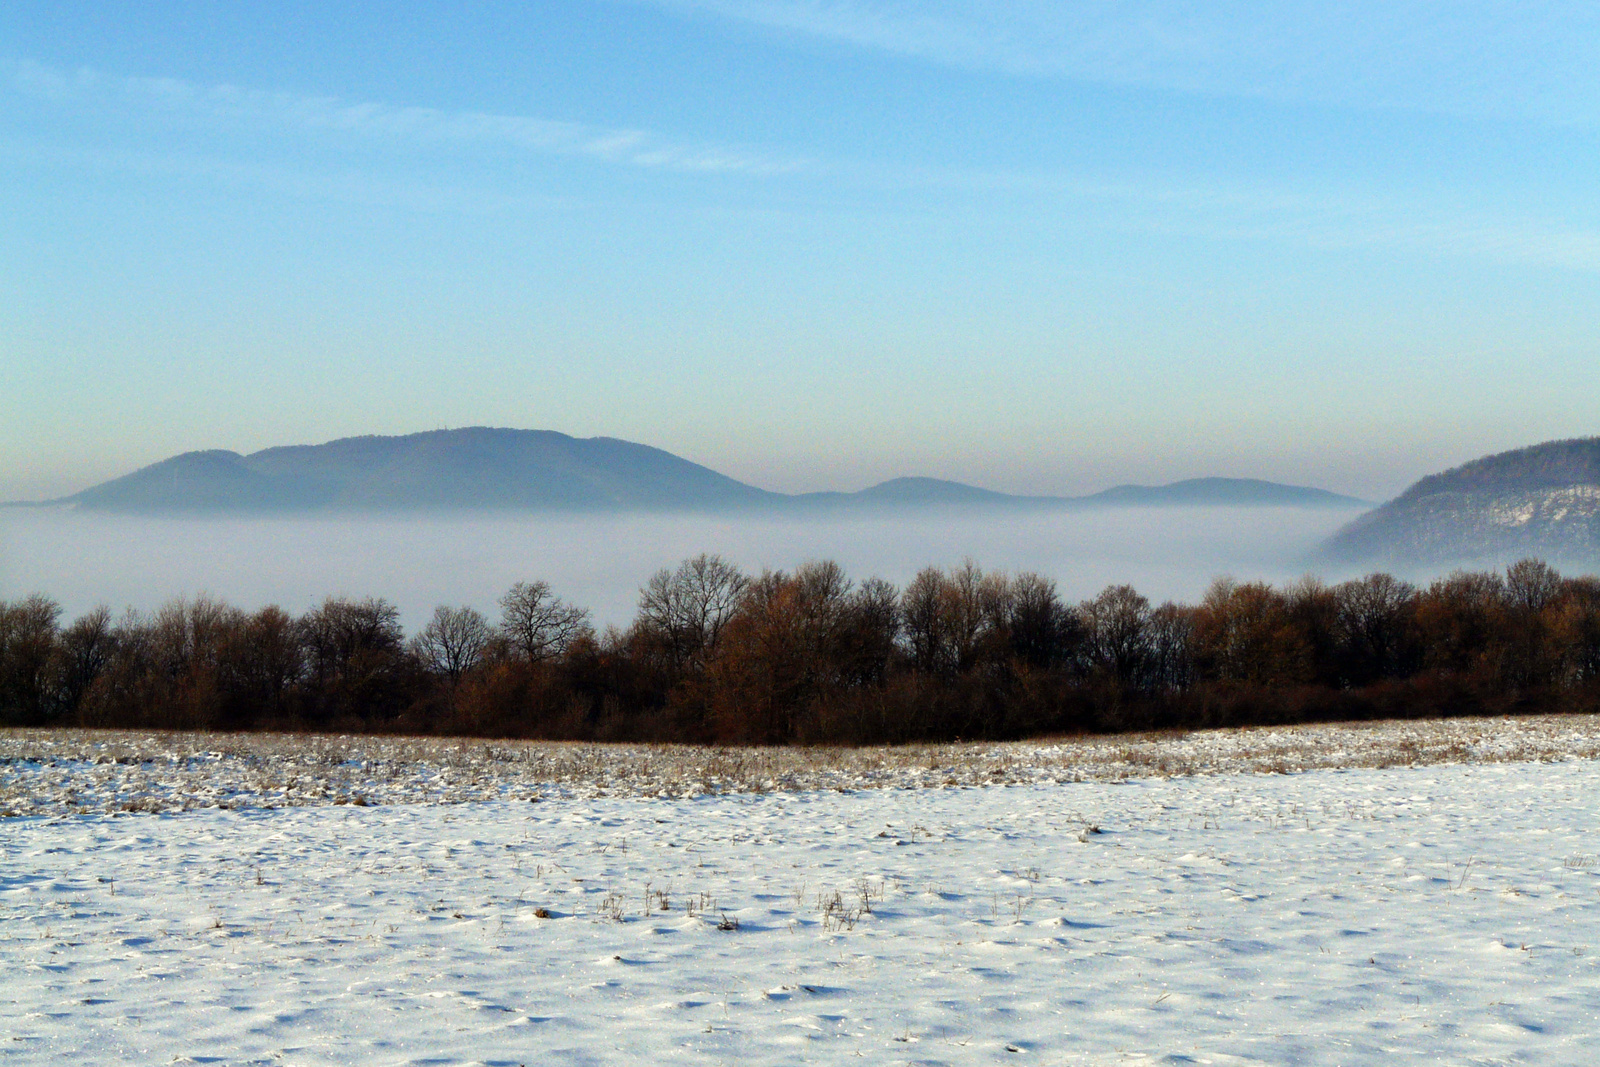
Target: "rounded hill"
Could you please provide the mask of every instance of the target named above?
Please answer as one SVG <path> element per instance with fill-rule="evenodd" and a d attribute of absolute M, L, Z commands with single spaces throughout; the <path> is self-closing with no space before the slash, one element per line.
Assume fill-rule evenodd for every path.
<path fill-rule="evenodd" d="M 1554 441 L 1487 456 L 1419 480 L 1393 500 L 1361 516 L 1335 534 L 1324 547 L 1324 555 L 1334 562 L 1415 565 L 1500 563 L 1531 555 L 1590 567 L 1600 563 L 1600 437 Z"/>

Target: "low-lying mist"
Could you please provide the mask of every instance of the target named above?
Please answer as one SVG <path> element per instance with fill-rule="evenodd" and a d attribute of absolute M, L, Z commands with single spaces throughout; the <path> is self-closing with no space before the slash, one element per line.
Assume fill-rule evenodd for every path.
<path fill-rule="evenodd" d="M 1064 600 L 1086 599 L 1112 583 L 1130 583 L 1153 600 L 1195 600 L 1218 574 L 1282 583 L 1312 570 L 1331 580 L 1348 576 L 1306 563 L 1318 543 L 1354 515 L 1349 511 L 1282 508 L 1122 508 L 1090 511 L 953 513 L 923 511 L 842 518 L 635 514 L 603 516 L 530 514 L 393 516 L 357 515 L 284 518 L 163 518 L 45 510 L 0 511 L 0 600 L 41 592 L 58 600 L 70 618 L 98 605 L 147 611 L 174 597 L 208 593 L 246 609 L 274 603 L 297 613 L 332 595 L 385 597 L 398 606 L 407 630 L 417 628 L 437 604 L 470 604 L 494 617 L 496 600 L 516 581 L 543 579 L 566 601 L 592 609 L 596 625 L 626 625 L 634 616 L 639 589 L 655 571 L 701 552 L 719 553 L 749 571 L 790 568 L 808 560 L 835 559 L 853 579 L 880 576 L 901 585 L 926 565 L 955 565 L 968 556 L 990 571 L 1036 571 L 1056 581 Z"/>

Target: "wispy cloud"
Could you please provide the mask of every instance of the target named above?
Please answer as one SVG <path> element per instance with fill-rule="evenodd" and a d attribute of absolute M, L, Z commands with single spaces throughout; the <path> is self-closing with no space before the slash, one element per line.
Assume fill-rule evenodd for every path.
<path fill-rule="evenodd" d="M 307 168 L 233 159 L 205 153 L 51 144 L 0 136 L 0 159 L 16 167 L 62 167 L 104 175 L 133 175 L 160 181 L 195 180 L 289 198 L 358 206 L 379 206 L 431 214 L 483 215 L 512 210 L 562 210 L 574 206 L 570 198 L 527 192 L 503 192 L 477 185 L 394 177 L 354 166 Z"/>
<path fill-rule="evenodd" d="M 1586 126 L 1600 125 L 1600 80 L 1592 75 L 1600 56 L 1600 7 L 1568 0 L 1372 0 L 1335 4 L 1312 0 L 1251 0 L 1197 4 L 1189 0 L 1008 0 L 635 0 L 654 6 L 721 17 L 957 67 L 1035 77 L 1059 77 L 1200 93 L 1363 107 L 1394 108 Z"/>
<path fill-rule="evenodd" d="M 801 181 L 828 201 L 888 217 L 932 212 L 998 211 L 1006 203 L 1043 226 L 1051 223 L 1232 241 L 1275 242 L 1329 250 L 1376 248 L 1600 273 L 1600 230 L 1398 201 L 1370 193 L 1286 189 L 1263 183 L 1163 179 L 1119 180 L 1067 172 L 1016 168 L 940 167 L 783 155 L 754 148 L 676 141 L 646 130 L 605 127 L 537 118 L 403 106 L 193 83 L 169 78 L 128 77 L 21 62 L 2 75 L 13 91 L 83 112 L 215 130 L 275 131 L 294 140 L 321 138 L 382 142 L 412 151 L 475 145 L 488 156 L 521 153 L 592 161 L 659 172 Z M 254 154 L 244 160 L 192 147 L 21 142 L 3 138 L 0 154 L 18 163 L 56 163 L 163 176 L 186 175 L 290 195 L 429 210 L 480 212 L 530 206 L 557 208 L 568 201 L 455 169 L 442 181 L 350 162 L 273 164 Z M 824 13 L 851 6 L 814 4 Z M 697 3 L 741 3 L 745 0 L 692 0 Z M 771 7 L 795 7 L 786 0 L 771 0 Z"/>
<path fill-rule="evenodd" d="M 406 106 L 215 85 L 208 86 L 171 78 L 115 76 L 89 69 L 64 70 L 24 60 L 13 67 L 10 81 L 18 92 L 83 108 L 119 109 L 233 126 L 307 134 L 328 133 L 416 146 L 472 144 L 488 148 L 592 159 L 639 168 L 706 174 L 782 175 L 805 168 L 807 161 L 736 146 L 678 141 L 644 130 L 611 128 L 534 117 Z"/>

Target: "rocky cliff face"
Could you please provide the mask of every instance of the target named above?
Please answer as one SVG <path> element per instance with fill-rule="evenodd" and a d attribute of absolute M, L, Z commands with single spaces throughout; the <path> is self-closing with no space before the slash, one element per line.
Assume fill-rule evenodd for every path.
<path fill-rule="evenodd" d="M 1497 563 L 1528 556 L 1589 566 L 1600 565 L 1600 438 L 1549 443 L 1477 460 L 1454 470 L 1424 478 L 1394 500 L 1358 518 L 1335 535 L 1324 548 L 1324 555 L 1337 562 L 1435 565 Z"/>

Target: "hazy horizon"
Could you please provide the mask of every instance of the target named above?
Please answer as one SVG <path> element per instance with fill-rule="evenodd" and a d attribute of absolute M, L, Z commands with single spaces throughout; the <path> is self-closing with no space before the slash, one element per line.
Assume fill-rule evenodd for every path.
<path fill-rule="evenodd" d="M 497 599 L 516 581 L 546 580 L 565 599 L 592 610 L 598 625 L 626 625 L 633 617 L 639 590 L 655 571 L 703 551 L 721 554 L 752 574 L 827 558 L 840 563 L 853 581 L 880 576 L 901 586 L 924 566 L 956 567 L 969 557 L 991 572 L 1035 571 L 1053 580 L 1069 603 L 1092 597 L 1109 584 L 1131 584 L 1153 601 L 1197 602 L 1215 577 L 1283 584 L 1311 573 L 1333 582 L 1374 569 L 1315 563 L 1309 558 L 1320 542 L 1355 515 L 1352 511 L 1265 507 L 1164 507 L 1018 513 L 927 511 L 834 517 L 636 514 L 590 516 L 549 514 L 393 516 L 346 515 L 262 518 L 133 516 L 32 509 L 0 511 L 0 601 L 41 593 L 53 597 L 71 617 L 99 605 L 150 612 L 172 598 L 209 594 L 251 609 L 274 603 L 296 614 L 321 603 L 325 596 L 382 597 L 396 604 L 408 629 L 418 627 L 438 604 L 469 604 L 495 617 Z M 1424 582 L 1451 567 L 1401 569 L 1400 576 Z"/>
<path fill-rule="evenodd" d="M 1254 477 L 1384 500 L 1421 476 L 1491 452 L 1596 432 L 1592 400 L 1600 388 L 1594 309 L 1600 305 L 1600 82 L 1592 76 L 1600 16 L 1576 3 L 1186 4 L 1163 0 L 1087 5 L 936 0 L 653 0 L 409 5 L 403 12 L 299 0 L 212 5 L 14 0 L 0 8 L 0 279 L 8 313 L 0 338 L 0 500 L 59 496 L 189 449 L 239 450 L 481 423 L 647 442 L 761 488 L 790 492 L 861 487 L 900 475 L 929 475 L 1014 493 L 1067 495 L 1202 476 Z"/>
<path fill-rule="evenodd" d="M 466 440 L 483 442 L 487 439 L 480 431 L 494 431 L 497 451 L 492 461 L 488 455 L 477 455 L 478 462 L 490 464 L 506 462 L 512 454 L 504 450 L 514 448 L 510 441 L 544 440 L 544 431 L 533 431 L 541 436 L 530 438 L 520 437 L 527 432 L 511 428 L 479 427 L 448 428 L 411 435 L 368 435 L 340 440 L 347 441 L 378 438 L 408 447 L 427 447 L 445 435 L 464 433 L 469 434 L 455 447 L 467 447 Z M 270 508 L 264 512 L 247 505 L 207 505 L 197 499 L 197 503 L 135 504 L 127 502 L 109 504 L 104 501 L 79 502 L 79 506 L 98 511 L 155 514 L 186 514 L 198 508 L 201 515 L 210 512 L 220 515 L 302 514 L 315 515 L 324 509 L 305 504 Z M 978 486 L 913 473 L 899 475 L 867 486 L 831 487 L 825 490 L 794 493 L 757 486 L 750 487 L 773 493 L 778 497 L 800 501 L 809 496 L 830 496 L 851 495 L 898 483 L 940 483 L 989 490 L 988 486 Z M 1075 495 L 1053 494 L 1030 495 L 1032 499 L 1061 501 L 1090 500 L 1098 493 L 1128 488 L 1158 488 L 1184 485 L 1194 482 L 1262 482 L 1262 479 L 1220 479 L 1202 477 L 1175 481 L 1155 486 L 1139 486 L 1126 483 L 1102 486 L 1093 492 Z M 390 500 L 379 510 L 396 510 L 409 514 L 426 514 L 443 508 L 446 513 L 470 506 L 465 504 L 440 504 L 432 496 L 425 495 L 404 504 L 398 499 Z M 1291 502 L 1284 501 L 1272 502 L 1288 506 L 1325 507 L 1346 507 L 1377 503 L 1346 495 L 1342 500 L 1336 496 L 1319 501 Z M 585 453 L 589 461 L 609 468 L 611 472 L 625 477 L 639 474 L 629 468 L 629 462 L 611 454 L 602 458 L 600 453 Z M 414 468 L 419 474 L 448 482 L 453 476 L 449 469 L 436 469 L 439 461 L 434 457 L 417 457 L 411 462 L 421 465 Z M 30 499 L 0 500 L 0 505 L 50 505 L 72 500 L 76 493 L 63 493 L 55 496 Z M 281 452 L 277 447 L 251 455 L 220 449 L 195 450 L 180 455 L 200 455 L 212 453 L 222 453 L 248 460 L 258 457 L 268 458 Z M 82 488 L 99 490 L 148 468 L 142 467 Z M 657 505 L 653 510 L 698 509 L 695 500 L 686 497 L 664 506 Z M 499 506 L 530 508 L 536 512 L 560 508 L 556 505 L 512 504 L 508 503 Z M 1318 486 L 1294 486 L 1279 482 L 1268 482 L 1284 488 L 1320 490 Z M 618 508 L 626 510 L 640 506 L 632 502 L 617 500 Z M 368 472 L 367 477 L 378 477 L 384 461 L 374 460 L 379 465 Z M 515 479 L 516 475 L 507 470 L 501 470 L 497 476 L 502 480 Z M 350 506 L 333 505 L 326 509 L 334 513 L 351 510 Z M 591 511 L 618 510 L 614 507 L 581 509 Z M 1266 501 L 1253 501 L 1243 506 L 1261 506 Z M 317 442 L 309 447 L 342 443 L 336 442 Z M 591 440 L 616 442 L 615 438 L 602 437 Z M 289 447 L 307 448 L 307 443 L 295 443 Z M 1239 501 L 1216 501 L 1217 504 L 1239 504 Z M 448 488 L 443 483 L 434 487 L 435 492 Z M 1110 506 L 1126 505 L 1128 501 L 1110 502 Z M 527 463 L 527 456 L 509 461 Z M 629 442 L 651 448 L 649 442 Z M 180 457 L 165 457 L 151 468 L 159 466 L 160 462 Z M 534 468 L 538 467 L 541 461 L 534 461 Z M 573 440 L 583 444 L 582 438 Z M 717 474 L 724 473 L 707 468 Z M 508 483 L 502 491 L 510 489 Z M 1171 506 L 1163 500 L 1162 505 Z"/>
<path fill-rule="evenodd" d="M 729 456 L 733 466 L 726 469 L 709 460 L 674 452 L 678 456 L 760 489 L 788 495 L 823 492 L 856 492 L 899 477 L 934 478 L 1015 495 L 1077 497 L 1124 485 L 1163 485 L 1192 479 L 1213 477 L 1251 479 L 1316 488 L 1377 503 L 1390 499 L 1422 477 L 1479 457 L 1476 451 L 1439 461 L 1437 467 L 1361 478 L 1344 477 L 1337 483 L 1316 481 L 1295 472 L 1304 468 L 1281 462 L 1261 464 L 1263 471 L 1236 464 L 1211 467 L 1190 457 L 1159 458 L 1135 464 L 1093 461 L 1079 457 L 1079 469 L 1070 477 L 1019 477 L 1016 470 L 933 459 L 923 466 L 900 469 L 885 466 L 864 474 L 857 465 L 802 471 L 759 471 L 757 477 L 736 473 L 738 459 Z M 0 472 L 0 504 L 48 502 L 61 499 L 186 452 L 227 451 L 243 455 L 280 446 L 315 445 L 368 433 L 350 433 L 324 438 L 253 443 L 242 448 L 202 443 L 170 453 L 144 455 L 121 462 L 109 457 L 87 457 L 78 469 L 28 470 L 24 465 L 8 474 Z M 570 434 L 573 437 L 618 437 L 612 433 Z M 400 430 L 374 436 L 400 436 L 425 430 Z M 1379 486 L 1377 492 L 1361 492 L 1348 485 Z M 1501 451 L 1539 442 L 1526 441 L 1495 448 Z M 1046 466 L 1049 457 L 1035 457 L 1034 467 Z M 634 442 L 673 451 L 653 441 L 639 440 Z M 546 430 L 551 427 L 519 426 L 512 429 Z"/>
<path fill-rule="evenodd" d="M 869 473 L 856 464 L 812 465 L 800 470 L 759 470 L 753 475 L 739 474 L 737 457 L 729 457 L 729 466 L 718 466 L 720 460 L 673 453 L 759 489 L 789 495 L 825 492 L 853 493 L 901 477 L 934 478 L 1015 495 L 1077 497 L 1124 485 L 1158 486 L 1198 478 L 1239 478 L 1315 488 L 1376 503 L 1391 499 L 1420 478 L 1488 454 L 1468 447 L 1437 460 L 1434 466 L 1409 472 L 1400 469 L 1358 476 L 1329 471 L 1330 481 L 1319 481 L 1303 467 L 1281 462 L 1263 463 L 1260 470 L 1236 462 L 1212 467 L 1183 456 L 1120 464 L 1083 457 L 1069 476 L 1020 475 L 1015 466 L 929 461 L 920 467 L 874 466 Z M 29 470 L 21 460 L 11 473 L 0 476 L 0 504 L 56 501 L 185 452 L 219 450 L 244 454 L 284 445 L 321 444 L 362 433 L 342 433 L 334 437 L 252 444 L 240 447 L 199 444 L 169 453 L 148 453 L 124 462 L 102 457 L 88 457 L 70 469 Z M 1041 456 L 1031 465 L 1066 467 L 1071 458 Z M 1509 440 L 1489 450 L 1504 451 L 1540 442 Z M 399 436 L 420 430 L 399 430 L 382 436 Z M 571 436 L 616 437 L 607 432 Z M 664 448 L 656 442 L 640 440 L 635 442 Z M 516 429 L 550 429 L 531 426 Z"/>

